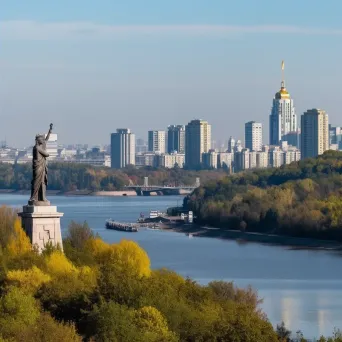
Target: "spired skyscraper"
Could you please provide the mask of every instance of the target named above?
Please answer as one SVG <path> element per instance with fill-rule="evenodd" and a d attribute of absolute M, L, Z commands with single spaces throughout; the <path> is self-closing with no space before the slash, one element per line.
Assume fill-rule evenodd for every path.
<path fill-rule="evenodd" d="M 269 126 L 270 132 L 270 145 L 279 145 L 281 141 L 287 141 L 287 136 L 290 132 L 292 134 L 298 130 L 297 123 L 297 117 L 295 112 L 295 108 L 293 102 L 285 86 L 284 73 L 284 62 L 281 63 L 282 75 L 281 88 L 275 95 L 273 102 L 272 110 L 270 116 Z"/>

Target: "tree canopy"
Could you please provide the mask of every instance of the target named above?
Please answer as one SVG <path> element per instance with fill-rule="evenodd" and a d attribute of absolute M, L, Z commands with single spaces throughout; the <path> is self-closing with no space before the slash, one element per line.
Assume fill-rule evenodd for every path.
<path fill-rule="evenodd" d="M 13 227 L 8 237 L 0 234 L 1 255 L 0 274 L 0 341 L 57 342 L 89 341 L 132 342 L 174 342 L 178 341 L 229 342 L 272 342 L 281 341 L 290 336 L 284 326 L 275 330 L 259 307 L 260 301 L 256 292 L 250 288 L 244 289 L 236 288 L 233 283 L 218 281 L 203 286 L 190 279 L 186 279 L 168 269 L 152 270 L 147 253 L 137 243 L 125 240 L 115 244 L 107 244 L 92 232 L 86 223 L 80 224 L 72 222 L 64 242 L 65 255 L 58 249 L 50 247 L 40 254 L 35 250 L 27 247 L 27 243 L 16 243 L 14 249 L 7 248 L 6 244 L 11 244 L 12 238 L 22 240 L 21 226 L 16 223 L 16 216 L 3 208 L 0 212 L 0 223 L 6 217 L 8 225 Z M 337 330 L 331 339 L 321 338 L 321 341 L 338 342 L 341 335 Z"/>
<path fill-rule="evenodd" d="M 220 170 L 204 170 L 194 171 L 177 168 L 172 169 L 147 167 L 137 168 L 130 166 L 123 169 L 111 169 L 107 167 L 97 167 L 83 164 L 63 163 L 50 162 L 49 167 L 49 171 L 48 176 L 49 190 L 64 191 L 86 190 L 91 191 L 108 190 L 106 191 L 123 190 L 125 185 L 140 185 L 144 184 L 144 177 L 149 177 L 149 184 L 156 185 L 184 185 L 193 186 L 196 181 L 196 177 L 200 177 L 202 183 L 212 179 L 218 179 L 224 177 L 226 171 Z M 0 189 L 30 190 L 32 174 L 31 168 L 31 164 L 15 164 L 15 165 L 0 163 Z"/>
<path fill-rule="evenodd" d="M 193 210 L 199 222 L 208 224 L 225 229 L 234 229 L 253 232 L 263 232 L 301 237 L 306 237 L 337 240 L 342 241 L 342 152 L 329 151 L 316 158 L 311 158 L 278 168 L 250 171 L 228 176 L 218 181 L 210 181 L 194 191 L 185 201 L 187 208 Z"/>

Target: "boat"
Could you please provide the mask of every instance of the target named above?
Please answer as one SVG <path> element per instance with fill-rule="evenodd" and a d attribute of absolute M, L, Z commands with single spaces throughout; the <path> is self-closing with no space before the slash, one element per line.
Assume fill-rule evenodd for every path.
<path fill-rule="evenodd" d="M 110 219 L 106 221 L 106 228 L 108 229 L 120 231 L 129 232 L 138 232 L 138 228 L 136 225 L 129 223 L 124 223 L 118 222 Z"/>
<path fill-rule="evenodd" d="M 146 229 L 150 230 L 160 230 L 160 225 L 156 224 L 154 224 Z"/>
<path fill-rule="evenodd" d="M 159 211 L 157 211 L 151 210 L 149 214 L 149 218 L 152 219 L 153 219 L 163 216 L 163 213 Z"/>

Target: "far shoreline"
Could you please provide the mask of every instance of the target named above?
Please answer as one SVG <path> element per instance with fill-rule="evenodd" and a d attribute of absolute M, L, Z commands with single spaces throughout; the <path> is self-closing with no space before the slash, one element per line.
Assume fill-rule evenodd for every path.
<path fill-rule="evenodd" d="M 145 196 L 139 195 L 134 190 L 130 190 L 124 191 L 126 190 L 108 191 L 95 191 L 87 190 L 71 191 L 51 190 L 47 190 L 47 196 L 75 196 L 73 197 L 81 196 L 85 196 L 108 197 L 134 197 L 138 196 L 141 197 L 147 197 L 151 196 L 152 197 L 165 196 L 169 197 L 170 196 L 185 196 L 188 194 L 177 194 L 163 195 L 155 193 L 151 193 L 149 196 Z M 0 194 L 7 195 L 5 194 L 12 195 L 30 195 L 30 190 L 2 189 L 0 189 Z"/>
<path fill-rule="evenodd" d="M 189 224 L 183 225 L 184 224 L 164 229 L 162 230 L 187 234 L 196 237 L 203 237 L 220 239 L 225 240 L 234 240 L 241 243 L 245 243 L 252 242 L 275 246 L 275 245 L 288 247 L 293 249 L 304 250 L 315 250 L 338 251 L 342 251 L 342 243 L 331 240 L 323 240 L 310 238 L 286 236 L 284 235 L 278 235 L 263 233 L 243 232 L 236 230 L 223 230 L 219 228 L 206 227 L 194 224 Z"/>
<path fill-rule="evenodd" d="M 279 235 L 263 233 L 243 232 L 236 230 L 216 228 L 208 226 L 203 226 L 196 224 L 179 224 L 181 225 L 171 226 L 169 225 L 161 230 L 186 234 L 190 234 L 195 237 L 203 237 L 220 239 L 225 240 L 234 240 L 241 243 L 246 243 L 251 242 L 269 245 L 287 246 L 293 249 L 312 250 L 342 251 L 342 242 L 330 240 L 323 240 L 311 238 L 286 236 L 287 235 Z M 59 196 L 72 196 L 76 197 L 80 196 L 109 197 L 125 197 L 138 196 L 135 192 L 129 195 L 126 193 L 130 191 L 97 191 L 95 192 L 87 190 L 64 192 L 56 190 L 48 190 L 46 195 Z M 27 190 L 0 189 L 0 195 L 29 195 L 31 191 Z M 183 195 L 174 195 L 178 197 Z M 138 197 L 147 197 L 145 196 L 140 196 Z M 170 195 L 164 195 L 168 197 Z"/>

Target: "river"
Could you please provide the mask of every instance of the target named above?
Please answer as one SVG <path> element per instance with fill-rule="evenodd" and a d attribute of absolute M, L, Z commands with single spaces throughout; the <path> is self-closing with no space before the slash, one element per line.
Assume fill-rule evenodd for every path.
<path fill-rule="evenodd" d="M 182 202 L 182 196 L 141 197 L 95 197 L 91 196 L 77 197 L 50 196 L 49 200 L 65 215 L 62 219 L 62 228 L 64 233 L 70 221 L 87 221 L 93 230 L 98 233 L 107 242 L 117 242 L 124 238 L 136 240 L 149 254 L 153 268 L 167 267 L 174 270 L 184 276 L 188 276 L 203 284 L 213 280 L 233 281 L 238 286 L 245 287 L 249 285 L 258 290 L 259 296 L 265 300 L 261 306 L 274 326 L 282 321 L 294 332 L 300 329 L 308 338 L 317 337 L 322 334 L 330 335 L 335 327 L 342 327 L 342 288 L 341 257 L 337 252 L 305 250 L 294 250 L 287 247 L 262 245 L 257 243 L 240 244 L 234 241 L 209 238 L 197 238 L 189 239 L 185 234 L 171 232 L 146 230 L 135 233 L 128 233 L 106 230 L 104 224 L 106 219 L 111 218 L 120 221 L 132 222 L 138 218 L 141 212 L 147 214 L 151 210 L 164 210 L 170 206 L 174 206 Z M 19 207 L 27 202 L 27 195 L 0 194 L 0 203 L 15 207 Z"/>

